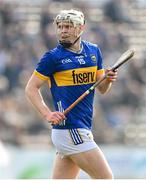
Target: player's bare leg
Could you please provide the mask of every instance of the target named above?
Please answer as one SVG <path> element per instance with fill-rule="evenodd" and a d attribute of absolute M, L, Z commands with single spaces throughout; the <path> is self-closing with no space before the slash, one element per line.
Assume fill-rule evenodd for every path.
<path fill-rule="evenodd" d="M 111 170 L 102 152 L 99 148 L 98 148 L 85 152 L 81 153 L 72 155 L 70 157 L 77 165 L 87 173 L 89 174 L 91 178 L 96 179 L 113 179 L 113 175 Z"/>
<path fill-rule="evenodd" d="M 56 158 L 53 171 L 52 178 L 53 179 L 75 179 L 77 176 L 79 172 L 80 168 L 70 159 L 66 157 L 64 158 L 60 158 L 62 157 L 58 154 L 56 157 Z"/>

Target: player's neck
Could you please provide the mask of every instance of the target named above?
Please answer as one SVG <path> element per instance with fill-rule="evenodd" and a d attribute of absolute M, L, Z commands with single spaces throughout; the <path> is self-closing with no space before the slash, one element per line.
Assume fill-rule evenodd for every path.
<path fill-rule="evenodd" d="M 78 40 L 74 45 L 69 48 L 68 49 L 74 52 L 78 52 L 81 51 L 82 47 L 81 40 Z"/>

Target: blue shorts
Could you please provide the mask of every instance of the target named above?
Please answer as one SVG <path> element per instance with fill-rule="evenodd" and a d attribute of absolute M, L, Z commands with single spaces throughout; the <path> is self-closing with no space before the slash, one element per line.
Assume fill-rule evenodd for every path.
<path fill-rule="evenodd" d="M 52 137 L 51 135 L 52 141 L 57 150 L 57 154 L 58 152 L 62 157 L 79 153 L 91 150 L 92 149 L 97 148 L 97 144 L 95 142 L 93 138 L 92 132 L 89 130 L 81 128 L 77 129 L 52 129 Z"/>

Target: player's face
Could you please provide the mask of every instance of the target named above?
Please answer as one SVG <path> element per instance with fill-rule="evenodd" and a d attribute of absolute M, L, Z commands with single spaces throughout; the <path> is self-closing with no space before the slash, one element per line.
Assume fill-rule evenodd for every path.
<path fill-rule="evenodd" d="M 57 34 L 59 41 L 70 42 L 74 42 L 79 35 L 81 31 L 81 29 L 79 25 L 75 27 L 74 27 L 73 23 L 69 22 L 61 21 L 63 22 L 59 22 L 57 25 Z"/>

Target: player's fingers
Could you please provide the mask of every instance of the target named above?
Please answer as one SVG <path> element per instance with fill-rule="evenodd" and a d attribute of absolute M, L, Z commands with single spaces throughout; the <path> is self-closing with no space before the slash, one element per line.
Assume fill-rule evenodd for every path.
<path fill-rule="evenodd" d="M 65 119 L 65 117 L 63 113 L 59 112 L 55 112 L 52 120 L 54 121 L 51 123 L 55 124 L 58 124 Z"/>
<path fill-rule="evenodd" d="M 57 112 L 59 111 L 55 112 L 52 113 L 50 119 L 49 117 L 49 122 L 53 125 L 59 124 L 60 122 L 66 119 L 65 115 L 61 112 Z"/>
<path fill-rule="evenodd" d="M 52 125 L 56 125 L 60 123 L 60 118 L 59 120 L 56 116 L 55 118 L 51 119 L 51 123 Z"/>
<path fill-rule="evenodd" d="M 62 117 L 62 119 L 65 119 L 66 118 L 64 114 L 61 112 L 57 112 L 60 117 Z"/>
<path fill-rule="evenodd" d="M 58 121 L 60 122 L 66 119 L 67 118 L 63 115 L 65 114 L 61 115 L 63 114 L 57 114 L 57 116 L 56 116 Z"/>
<path fill-rule="evenodd" d="M 110 70 L 106 77 L 106 79 L 110 82 L 115 82 L 117 79 L 117 72 L 112 72 Z"/>
<path fill-rule="evenodd" d="M 113 73 L 117 74 L 118 70 L 119 69 L 112 70 L 109 68 L 105 70 L 105 73 L 108 74 L 115 74 Z"/>
<path fill-rule="evenodd" d="M 114 72 L 118 72 L 118 69 L 115 69 Z"/>
<path fill-rule="evenodd" d="M 117 79 L 117 72 L 113 73 L 115 72 L 109 72 L 106 77 L 109 79 Z"/>
<path fill-rule="evenodd" d="M 53 115 L 53 119 L 55 119 L 59 121 L 63 120 L 62 116 L 58 113 L 56 113 Z"/>
<path fill-rule="evenodd" d="M 119 73 L 116 71 L 110 71 L 106 74 L 111 75 L 117 75 Z"/>

